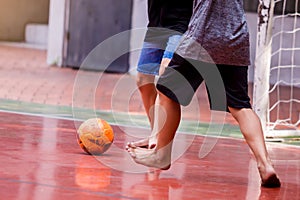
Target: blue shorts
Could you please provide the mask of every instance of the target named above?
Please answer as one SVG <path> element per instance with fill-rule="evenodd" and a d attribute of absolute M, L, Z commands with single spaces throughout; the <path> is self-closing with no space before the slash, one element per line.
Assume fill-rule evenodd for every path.
<path fill-rule="evenodd" d="M 158 75 L 161 61 L 163 58 L 167 58 L 171 59 L 178 45 L 181 38 L 181 35 L 174 35 L 170 37 L 169 38 L 165 49 L 161 49 L 160 47 L 156 47 L 156 45 L 148 42 L 144 42 L 142 50 L 140 56 L 137 68 L 137 71 L 144 74 L 154 75 Z"/>

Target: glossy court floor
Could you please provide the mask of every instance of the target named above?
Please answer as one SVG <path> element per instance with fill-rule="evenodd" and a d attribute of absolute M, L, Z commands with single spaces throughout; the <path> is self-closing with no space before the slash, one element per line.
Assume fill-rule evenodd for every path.
<path fill-rule="evenodd" d="M 205 137 L 183 134 L 179 134 L 174 144 L 177 151 L 172 168 L 166 171 L 152 171 L 135 164 L 129 157 L 124 149 L 125 144 L 139 136 L 147 134 L 145 129 L 130 127 L 125 127 L 114 125 L 115 139 L 112 147 L 105 153 L 99 156 L 86 155 L 79 147 L 76 141 L 76 121 L 1 112 L 0 117 L 1 128 L 0 159 L 1 166 L 0 173 L 0 189 L 1 199 L 32 199 L 36 200 L 47 199 L 55 200 L 66 199 L 90 199 L 145 199 L 149 200 L 158 199 L 248 199 L 289 199 L 300 199 L 300 148 L 281 145 L 268 144 L 269 151 L 282 182 L 282 187 L 278 189 L 261 188 L 255 162 L 245 142 L 239 139 L 218 138 L 216 146 L 206 157 L 200 159 L 198 156 L 199 150 L 203 143 Z"/>
<path fill-rule="evenodd" d="M 126 99 L 126 90 L 122 88 L 117 90 L 117 94 L 111 91 L 116 91 L 114 83 L 123 80 L 128 80 L 128 76 L 113 74 L 102 74 L 101 87 L 94 93 L 97 105 L 87 105 L 89 94 L 77 102 L 80 109 L 75 111 L 83 115 L 92 111 L 99 110 L 95 114 L 108 120 L 112 124 L 115 135 L 114 143 L 106 153 L 100 156 L 87 155 L 79 147 L 76 140 L 76 130 L 81 121 L 74 118 L 74 108 L 72 107 L 73 87 L 76 82 L 77 71 L 70 69 L 45 66 L 46 52 L 42 50 L 31 49 L 0 45 L 0 112 L 0 199 L 25 200 L 47 200 L 82 199 L 86 200 L 99 199 L 144 199 L 148 200 L 201 199 L 246 199 L 253 200 L 264 199 L 295 200 L 300 199 L 300 148 L 296 145 L 266 142 L 275 167 L 282 182 L 282 187 L 275 189 L 260 188 L 260 181 L 255 162 L 234 121 L 231 116 L 227 117 L 222 137 L 206 137 L 202 135 L 191 134 L 190 124 L 182 128 L 176 138 L 172 166 L 168 171 L 154 171 L 134 163 L 124 149 L 125 143 L 148 135 L 149 131 L 143 123 L 147 120 L 138 121 L 144 116 L 142 104 L 138 96 L 133 92 L 130 99 Z M 197 93 L 201 103 L 200 108 L 201 112 L 200 121 L 207 122 L 209 118 L 205 93 Z M 211 143 L 215 144 L 205 157 L 199 157 L 200 149 Z M 125 123 L 128 116 L 123 114 L 129 111 L 139 124 Z M 185 117 L 189 119 L 195 116 L 193 108 L 187 108 L 184 113 Z M 112 120 L 111 111 L 118 114 L 112 118 L 118 118 L 117 123 Z M 199 131 L 205 133 L 205 128 Z M 201 126 L 207 126 L 204 122 Z"/>

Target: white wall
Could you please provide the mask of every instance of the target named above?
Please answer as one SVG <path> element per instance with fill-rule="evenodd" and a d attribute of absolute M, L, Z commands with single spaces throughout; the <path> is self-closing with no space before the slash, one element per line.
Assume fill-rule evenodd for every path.
<path fill-rule="evenodd" d="M 48 39 L 47 64 L 49 65 L 53 65 L 62 66 L 63 62 L 64 48 L 65 27 L 66 15 L 67 17 L 66 12 L 67 11 L 66 6 L 69 1 L 70 0 L 50 0 L 49 22 L 48 29 Z"/>
<path fill-rule="evenodd" d="M 147 15 L 147 0 L 133 0 L 132 19 L 132 26 L 131 24 L 132 29 L 136 29 L 145 28 L 147 27 L 148 20 Z M 141 51 L 133 51 L 130 53 L 129 64 L 130 66 L 129 73 L 134 74 L 136 73 L 136 68 L 140 52 Z M 134 32 L 136 31 L 132 31 L 130 44 L 132 45 L 130 46 L 142 46 L 141 36 L 139 35 L 140 31 Z M 139 44 L 138 45 L 135 43 L 139 42 Z"/>

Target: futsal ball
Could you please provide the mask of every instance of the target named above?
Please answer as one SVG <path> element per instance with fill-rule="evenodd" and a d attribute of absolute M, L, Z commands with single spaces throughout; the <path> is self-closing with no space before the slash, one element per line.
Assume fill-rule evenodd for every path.
<path fill-rule="evenodd" d="M 93 155 L 98 155 L 102 154 L 107 151 L 113 142 L 114 138 L 114 133 L 112 128 L 105 120 L 98 118 L 92 118 L 83 122 L 78 129 L 77 134 L 77 139 L 80 146 L 86 153 Z"/>

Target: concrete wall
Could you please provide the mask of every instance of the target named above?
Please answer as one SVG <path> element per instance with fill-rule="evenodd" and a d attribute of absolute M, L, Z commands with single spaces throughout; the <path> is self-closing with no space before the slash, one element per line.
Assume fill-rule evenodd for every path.
<path fill-rule="evenodd" d="M 68 17 L 68 10 L 69 0 L 50 0 L 50 5 L 48 30 L 47 63 L 49 65 L 53 65 L 62 66 L 63 64 L 63 58 L 65 54 L 65 41 L 67 25 L 66 22 L 67 21 L 66 17 Z"/>
<path fill-rule="evenodd" d="M 0 0 L 0 41 L 25 41 L 25 29 L 27 24 L 32 23 L 44 24 L 48 24 L 49 8 L 49 0 Z"/>

